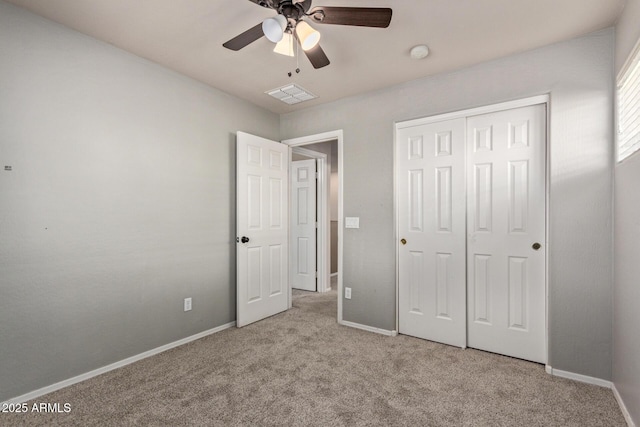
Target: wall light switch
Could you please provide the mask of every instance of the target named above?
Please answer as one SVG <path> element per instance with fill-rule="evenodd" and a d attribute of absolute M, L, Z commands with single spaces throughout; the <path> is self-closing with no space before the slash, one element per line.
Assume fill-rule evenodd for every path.
<path fill-rule="evenodd" d="M 184 312 L 192 310 L 192 298 L 185 298 L 184 301 Z"/>
<path fill-rule="evenodd" d="M 351 299 L 351 288 L 347 287 L 345 289 L 345 299 Z"/>
<path fill-rule="evenodd" d="M 359 217 L 345 217 L 345 228 L 353 228 L 358 229 L 359 227 Z"/>

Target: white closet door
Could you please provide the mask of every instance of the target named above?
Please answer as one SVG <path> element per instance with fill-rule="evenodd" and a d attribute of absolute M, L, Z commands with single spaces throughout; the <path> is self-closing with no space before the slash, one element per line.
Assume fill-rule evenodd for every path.
<path fill-rule="evenodd" d="M 317 291 L 316 257 L 316 159 L 297 161 L 291 163 L 291 203 L 292 209 L 291 228 L 292 262 L 291 282 L 293 288 L 311 291 Z"/>
<path fill-rule="evenodd" d="M 468 291 L 468 346 L 546 364 L 545 319 L 545 176 L 546 107 L 542 104 L 467 118 L 467 169 Z"/>
<path fill-rule="evenodd" d="M 466 346 L 465 264 L 466 260 L 465 243 L 465 119 L 458 119 L 397 130 L 397 171 L 399 238 L 399 333 L 462 347 Z"/>

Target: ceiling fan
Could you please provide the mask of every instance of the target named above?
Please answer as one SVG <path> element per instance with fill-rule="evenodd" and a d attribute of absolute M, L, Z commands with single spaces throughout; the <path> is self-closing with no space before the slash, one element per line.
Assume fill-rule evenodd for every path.
<path fill-rule="evenodd" d="M 269 18 L 223 44 L 226 48 L 236 51 L 265 36 L 272 42 L 277 43 L 275 51 L 293 56 L 292 47 L 293 39 L 297 39 L 305 54 L 315 69 L 329 65 L 330 61 L 318 43 L 320 38 L 320 33 L 309 25 L 305 18 L 309 19 L 313 23 L 385 28 L 389 26 L 392 15 L 392 8 L 342 7 L 320 6 L 311 8 L 312 0 L 249 0 L 263 7 L 273 9 L 278 13 L 275 17 Z"/>

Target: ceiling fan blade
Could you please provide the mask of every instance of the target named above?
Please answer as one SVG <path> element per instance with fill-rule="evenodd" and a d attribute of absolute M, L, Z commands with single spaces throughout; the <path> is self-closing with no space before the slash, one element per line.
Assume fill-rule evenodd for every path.
<path fill-rule="evenodd" d="M 237 51 L 248 45 L 264 36 L 262 28 L 262 23 L 260 23 L 255 26 L 232 39 L 224 43 L 223 46 L 227 48 L 232 50 Z"/>
<path fill-rule="evenodd" d="M 321 48 L 319 44 L 313 48 L 307 51 L 303 51 L 315 69 L 318 69 L 326 66 L 330 64 L 329 60 L 322 48 Z"/>
<path fill-rule="evenodd" d="M 256 4 L 266 8 L 270 8 L 275 9 L 274 2 L 273 0 L 248 0 Z M 277 7 L 277 3 L 276 1 L 276 5 Z"/>
<path fill-rule="evenodd" d="M 312 9 L 308 12 L 313 22 L 319 23 L 330 24 L 358 26 L 385 28 L 389 26 L 392 15 L 392 9 L 388 8 L 343 7 L 318 6 Z"/>

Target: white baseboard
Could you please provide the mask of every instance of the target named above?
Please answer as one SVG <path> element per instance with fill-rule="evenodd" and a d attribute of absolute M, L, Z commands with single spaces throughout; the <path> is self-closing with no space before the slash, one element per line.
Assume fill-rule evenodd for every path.
<path fill-rule="evenodd" d="M 603 387 L 611 389 L 622 413 L 629 427 L 636 427 L 636 426 L 631 417 L 622 398 L 619 394 L 613 382 L 597 378 L 555 369 L 546 364 L 545 369 L 547 373 L 556 376 Z"/>
<path fill-rule="evenodd" d="M 342 325 L 370 332 L 381 334 L 387 336 L 397 336 L 397 331 L 391 331 L 373 327 L 352 322 L 343 320 L 341 323 Z"/>
<path fill-rule="evenodd" d="M 59 382 L 36 390 L 8 400 L 0 404 L 10 403 L 19 404 L 39 397 L 108 372 L 141 360 L 158 354 L 168 350 L 233 327 L 237 324 L 235 321 L 199 333 L 179 340 L 150 350 L 80 375 Z"/>
<path fill-rule="evenodd" d="M 548 365 L 546 365 L 545 369 L 547 373 L 551 374 L 551 375 L 574 380 L 586 383 L 608 388 L 612 388 L 613 383 L 610 381 L 584 375 L 566 371 L 555 369 Z"/>
<path fill-rule="evenodd" d="M 615 398 L 627 423 L 629 427 L 636 427 L 636 425 L 632 419 L 630 413 L 629 413 L 627 408 L 614 383 L 612 385 L 612 390 Z"/>

